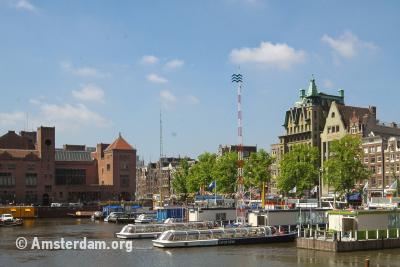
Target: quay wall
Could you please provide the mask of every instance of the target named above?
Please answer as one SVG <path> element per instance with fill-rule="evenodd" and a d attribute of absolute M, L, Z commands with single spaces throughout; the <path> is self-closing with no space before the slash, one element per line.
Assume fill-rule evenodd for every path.
<path fill-rule="evenodd" d="M 356 241 L 320 240 L 312 238 L 307 238 L 299 237 L 296 242 L 297 244 L 297 248 L 326 251 L 337 252 L 346 252 L 366 250 L 375 250 L 395 248 L 400 248 L 400 239 L 395 238 L 393 239 L 364 240 Z"/>

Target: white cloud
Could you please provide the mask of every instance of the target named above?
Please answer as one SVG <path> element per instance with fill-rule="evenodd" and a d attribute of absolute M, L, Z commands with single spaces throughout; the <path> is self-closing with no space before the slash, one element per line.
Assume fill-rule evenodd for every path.
<path fill-rule="evenodd" d="M 193 95 L 188 95 L 187 97 L 187 101 L 191 104 L 196 105 L 200 103 L 200 99 L 197 97 Z"/>
<path fill-rule="evenodd" d="M 166 67 L 170 69 L 173 69 L 181 67 L 184 65 L 184 61 L 182 60 L 176 59 L 174 59 L 169 61 L 165 64 L 165 68 Z"/>
<path fill-rule="evenodd" d="M 345 58 L 350 59 L 354 57 L 358 54 L 359 50 L 363 48 L 372 49 L 376 49 L 377 47 L 376 45 L 370 42 L 366 42 L 362 41 L 355 35 L 349 31 L 345 31 L 342 35 L 335 39 L 326 34 L 320 39 L 331 47 L 335 54 L 337 54 Z"/>
<path fill-rule="evenodd" d="M 154 73 L 153 73 L 151 74 L 150 74 L 146 77 L 147 81 L 151 82 L 152 83 L 164 84 L 168 82 L 169 81 L 165 78 Z"/>
<path fill-rule="evenodd" d="M 101 102 L 99 103 L 104 102 L 104 93 L 103 89 L 98 86 L 91 84 L 82 85 L 80 90 L 73 90 L 72 93 L 73 97 L 80 100 L 84 101 Z"/>
<path fill-rule="evenodd" d="M 81 68 L 75 67 L 70 63 L 66 61 L 62 61 L 60 65 L 61 65 L 62 69 L 74 75 L 84 77 L 91 77 L 104 78 L 112 76 L 108 73 L 104 73 L 95 68 L 89 67 L 79 67 Z"/>
<path fill-rule="evenodd" d="M 48 125 L 54 125 L 62 130 L 74 129 L 78 129 L 85 126 L 106 127 L 112 123 L 97 113 L 91 110 L 82 104 L 70 105 L 72 104 L 64 104 L 62 105 L 45 103 L 40 106 L 40 120 Z"/>
<path fill-rule="evenodd" d="M 302 62 L 305 60 L 306 54 L 303 50 L 296 50 L 284 43 L 278 43 L 274 44 L 270 42 L 261 42 L 260 47 L 251 48 L 245 47 L 238 49 L 233 49 L 230 54 L 230 61 L 236 64 L 253 63 L 272 67 L 276 67 L 279 69 L 290 69 L 294 65 Z"/>
<path fill-rule="evenodd" d="M 37 11 L 37 8 L 28 0 L 16 0 L 12 2 L 12 6 L 17 9 L 29 11 L 33 11 L 31 12 Z"/>
<path fill-rule="evenodd" d="M 23 124 L 26 120 L 26 113 L 18 111 L 13 111 L 15 112 L 5 113 L 0 113 L 0 126 L 5 127 L 18 125 L 18 124 L 22 126 Z"/>
<path fill-rule="evenodd" d="M 160 92 L 160 98 L 161 104 L 162 104 L 164 108 L 169 109 L 173 108 L 177 102 L 178 100 L 177 98 L 171 91 L 167 90 L 163 90 L 161 91 Z"/>
<path fill-rule="evenodd" d="M 142 63 L 148 65 L 152 65 L 157 63 L 159 59 L 157 59 L 159 58 L 153 55 L 146 55 L 142 57 L 141 62 Z"/>
<path fill-rule="evenodd" d="M 329 88 L 333 88 L 334 86 L 333 82 L 331 80 L 327 79 L 325 81 L 324 79 L 323 85 L 324 83 L 324 87 Z"/>

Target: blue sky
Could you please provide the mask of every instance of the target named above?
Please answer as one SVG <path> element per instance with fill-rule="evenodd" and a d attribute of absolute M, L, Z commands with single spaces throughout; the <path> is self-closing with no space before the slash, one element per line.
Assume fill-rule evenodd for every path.
<path fill-rule="evenodd" d="M 383 121 L 399 121 L 400 77 L 400 1 L 272 1 L 250 0 L 158 1 L 70 1 L 0 0 L 0 131 L 34 129 L 39 125 L 56 126 L 56 142 L 58 146 L 66 143 L 94 145 L 99 142 L 111 142 L 121 133 L 147 161 L 159 157 L 159 109 L 163 111 L 164 137 L 164 153 L 170 156 L 187 155 L 194 157 L 205 151 L 216 152 L 218 144 L 236 143 L 236 90 L 230 82 L 230 75 L 240 67 L 245 80 L 243 92 L 244 143 L 268 149 L 270 144 L 277 142 L 277 136 L 283 133 L 284 111 L 297 100 L 299 89 L 307 87 L 311 74 L 315 75 L 319 90 L 333 94 L 340 88 L 345 89 L 345 102 L 350 105 L 360 106 L 377 105 L 378 117 Z"/>

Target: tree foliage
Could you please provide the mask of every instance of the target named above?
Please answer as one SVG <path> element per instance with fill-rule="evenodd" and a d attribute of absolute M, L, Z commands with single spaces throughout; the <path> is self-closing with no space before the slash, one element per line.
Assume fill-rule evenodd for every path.
<path fill-rule="evenodd" d="M 189 180 L 190 166 L 188 160 L 188 158 L 185 158 L 181 159 L 178 167 L 174 173 L 173 174 L 172 186 L 176 194 L 180 194 L 182 198 L 182 200 L 186 200 L 189 192 Z"/>
<path fill-rule="evenodd" d="M 317 148 L 306 145 L 296 145 L 291 147 L 291 149 L 288 153 L 284 154 L 283 158 L 280 164 L 281 169 L 280 174 L 277 181 L 277 186 L 280 191 L 287 194 L 292 188 L 296 187 L 297 191 L 296 192 L 297 195 L 302 195 L 305 190 L 309 190 L 318 183 L 319 173 L 319 152 Z"/>
<path fill-rule="evenodd" d="M 349 192 L 354 186 L 357 181 L 363 181 L 368 178 L 370 173 L 362 163 L 363 152 L 362 150 L 360 137 L 348 135 L 339 140 L 332 141 L 329 148 L 330 155 L 328 160 L 324 164 L 324 179 L 334 190 L 335 194 L 338 193 L 342 195 Z"/>
<path fill-rule="evenodd" d="M 249 158 L 245 160 L 244 168 L 244 172 L 245 182 L 247 187 L 256 187 L 262 190 L 262 186 L 264 182 L 269 185 L 271 178 L 270 167 L 273 162 L 273 158 L 265 150 L 261 149 L 258 152 L 250 154 Z"/>
<path fill-rule="evenodd" d="M 198 162 L 193 166 L 190 169 L 188 180 L 188 186 L 189 192 L 199 192 L 200 188 L 204 188 L 212 182 L 213 178 L 213 173 L 214 167 L 216 163 L 216 155 L 207 152 L 202 154 L 198 158 Z"/>
<path fill-rule="evenodd" d="M 237 177 L 237 152 L 230 152 L 222 155 L 223 156 L 218 157 L 212 173 L 217 185 L 217 192 L 224 193 L 234 193 L 235 189 Z"/>

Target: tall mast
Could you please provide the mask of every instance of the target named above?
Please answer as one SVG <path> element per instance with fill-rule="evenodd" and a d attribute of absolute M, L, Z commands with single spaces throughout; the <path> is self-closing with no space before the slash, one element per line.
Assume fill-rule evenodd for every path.
<path fill-rule="evenodd" d="M 236 209 L 237 223 L 244 224 L 246 220 L 245 215 L 244 189 L 243 164 L 244 164 L 243 157 L 243 141 L 242 118 L 242 85 L 243 77 L 239 72 L 238 74 L 232 74 L 232 82 L 237 84 L 237 121 L 238 125 L 237 132 L 238 139 L 237 150 L 238 155 L 237 166 L 237 176 L 236 199 Z"/>

